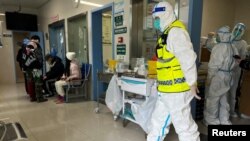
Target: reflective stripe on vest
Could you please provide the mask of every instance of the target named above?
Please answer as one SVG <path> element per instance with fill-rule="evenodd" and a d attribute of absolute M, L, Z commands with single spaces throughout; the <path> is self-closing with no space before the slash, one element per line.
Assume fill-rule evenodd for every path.
<path fill-rule="evenodd" d="M 169 52 L 167 49 L 167 38 L 169 32 L 171 28 L 176 27 L 186 30 L 184 24 L 179 21 L 178 20 L 174 22 L 164 31 L 163 36 L 162 36 L 158 39 L 157 50 L 156 52 L 158 57 L 157 66 L 157 75 L 158 87 L 158 91 L 165 93 L 175 93 L 184 92 L 190 90 L 190 88 L 186 81 L 185 77 L 180 65 L 179 60 L 175 57 L 173 53 Z M 163 39 L 163 37 L 166 37 L 166 39 Z"/>

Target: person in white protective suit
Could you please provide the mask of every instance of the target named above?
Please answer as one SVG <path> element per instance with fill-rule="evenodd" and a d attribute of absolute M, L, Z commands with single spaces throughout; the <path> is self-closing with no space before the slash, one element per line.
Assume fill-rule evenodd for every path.
<path fill-rule="evenodd" d="M 156 4 L 153 10 L 154 26 L 157 30 L 161 30 L 162 34 L 158 39 L 156 50 L 157 62 L 157 82 L 158 98 L 152 116 L 148 134 L 147 141 L 163 141 L 166 135 L 169 131 L 170 123 L 172 122 L 176 132 L 180 141 L 199 141 L 200 139 L 197 125 L 193 119 L 191 114 L 191 110 L 190 103 L 194 96 L 199 99 L 201 98 L 197 95 L 198 91 L 196 83 L 197 79 L 196 60 L 197 56 L 194 51 L 189 35 L 186 30 L 184 24 L 178 20 L 177 20 L 172 7 L 168 2 L 161 2 Z"/>
<path fill-rule="evenodd" d="M 230 35 L 231 37 L 230 28 L 227 26 L 222 26 L 217 32 L 218 39 L 220 40 L 218 44 L 214 46 L 212 50 L 208 66 L 208 73 L 206 87 L 205 96 L 204 119 L 205 126 L 206 125 L 220 125 L 218 124 L 227 125 L 231 125 L 231 121 L 229 119 L 229 111 L 230 109 L 228 101 L 230 87 L 231 87 L 233 83 L 232 78 L 232 71 L 236 65 L 236 61 L 233 57 L 234 55 L 238 55 L 236 48 L 233 47 L 230 43 Z"/>
<path fill-rule="evenodd" d="M 237 24 L 236 24 L 232 32 L 231 39 L 232 44 L 237 50 L 239 54 L 240 59 L 245 59 L 247 55 L 247 46 L 248 46 L 245 40 L 242 39 L 242 35 L 243 36 L 246 29 L 246 27 L 243 23 L 239 23 Z M 229 103 L 230 105 L 230 116 L 233 117 L 238 117 L 238 114 L 235 112 L 236 96 L 238 84 L 240 77 L 241 73 L 241 69 L 238 64 L 233 71 L 233 79 L 234 83 L 231 88 L 230 91 Z"/>

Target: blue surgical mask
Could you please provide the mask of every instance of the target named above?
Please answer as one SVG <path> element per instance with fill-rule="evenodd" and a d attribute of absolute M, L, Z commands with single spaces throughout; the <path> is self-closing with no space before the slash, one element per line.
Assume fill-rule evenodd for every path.
<path fill-rule="evenodd" d="M 154 28 L 158 30 L 160 30 L 160 19 L 155 19 L 154 22 Z"/>
<path fill-rule="evenodd" d="M 242 30 L 243 29 L 236 29 L 233 33 L 234 39 L 236 39 L 241 38 Z"/>

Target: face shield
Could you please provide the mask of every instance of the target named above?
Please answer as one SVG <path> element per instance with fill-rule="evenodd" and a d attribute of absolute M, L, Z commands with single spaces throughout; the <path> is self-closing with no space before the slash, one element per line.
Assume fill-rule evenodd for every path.
<path fill-rule="evenodd" d="M 152 16 L 154 20 L 154 23 L 153 24 L 155 29 L 156 29 L 161 32 L 165 32 L 164 31 L 172 22 L 176 20 L 176 18 L 174 14 L 173 7 L 167 2 L 159 2 L 159 3 L 154 6 L 156 7 L 154 7 L 152 12 Z"/>
<path fill-rule="evenodd" d="M 236 28 L 234 32 L 233 31 L 233 36 L 237 37 L 241 35 L 243 31 L 241 28 Z"/>
<path fill-rule="evenodd" d="M 152 12 L 153 14 L 153 24 L 155 29 L 159 31 L 163 32 L 164 29 L 161 28 L 161 23 L 160 14 L 161 12 L 165 12 L 165 7 L 157 7 L 157 5 L 156 5 Z"/>
<path fill-rule="evenodd" d="M 244 24 L 243 23 L 240 23 L 236 24 L 236 25 L 233 30 L 232 33 L 232 39 L 230 40 L 240 40 L 244 33 L 246 28 Z"/>

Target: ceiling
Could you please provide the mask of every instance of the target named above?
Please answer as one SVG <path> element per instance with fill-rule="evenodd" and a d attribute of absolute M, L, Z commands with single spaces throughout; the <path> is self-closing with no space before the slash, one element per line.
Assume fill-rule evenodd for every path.
<path fill-rule="evenodd" d="M 0 6 L 18 6 L 20 5 L 21 7 L 30 8 L 39 8 L 49 1 L 50 0 L 0 0 Z"/>

